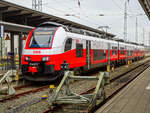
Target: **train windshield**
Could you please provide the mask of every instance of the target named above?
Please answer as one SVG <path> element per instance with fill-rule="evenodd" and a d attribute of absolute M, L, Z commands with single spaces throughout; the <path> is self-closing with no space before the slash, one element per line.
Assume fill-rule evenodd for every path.
<path fill-rule="evenodd" d="M 31 48 L 46 48 L 51 47 L 52 40 L 55 30 L 56 32 L 56 27 L 46 28 L 48 27 L 40 27 L 36 29 L 35 29 L 32 35 L 29 46 Z"/>

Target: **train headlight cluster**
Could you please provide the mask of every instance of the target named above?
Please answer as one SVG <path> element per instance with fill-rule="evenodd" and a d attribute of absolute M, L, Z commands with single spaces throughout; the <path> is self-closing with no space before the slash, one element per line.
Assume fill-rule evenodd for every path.
<path fill-rule="evenodd" d="M 25 56 L 25 61 L 31 61 L 31 58 L 29 56 Z"/>
<path fill-rule="evenodd" d="M 44 57 L 43 56 L 42 61 L 49 61 L 50 59 L 50 57 L 48 56 Z"/>

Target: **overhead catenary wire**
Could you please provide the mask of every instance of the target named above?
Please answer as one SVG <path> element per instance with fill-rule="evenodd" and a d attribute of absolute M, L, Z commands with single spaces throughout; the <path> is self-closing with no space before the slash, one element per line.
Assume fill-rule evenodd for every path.
<path fill-rule="evenodd" d="M 94 21 L 99 21 L 95 19 L 93 16 L 91 17 L 91 16 L 87 16 L 87 15 L 85 15 L 86 19 L 85 18 L 83 18 L 80 16 L 81 12 L 84 12 L 83 7 L 80 8 L 80 13 L 79 13 L 79 16 L 78 15 L 74 15 L 74 17 L 75 17 L 81 20 L 86 20 L 88 23 L 94 24 L 95 26 L 97 26 L 97 27 L 100 26 L 97 23 L 99 23 L 99 22 L 96 23 Z M 72 7 L 70 8 L 70 6 L 68 7 L 68 4 L 66 2 L 64 2 L 60 4 L 58 1 L 58 0 L 52 1 L 54 2 L 57 1 L 57 5 L 59 3 L 60 5 L 62 6 L 62 5 L 69 8 L 70 11 L 71 10 L 72 12 L 75 12 L 74 9 Z M 101 24 L 100 25 L 104 25 L 101 21 Z M 92 22 L 90 20 L 92 20 Z M 95 20 L 93 21 L 93 20 Z M 105 25 L 106 25 L 106 24 Z"/>
<path fill-rule="evenodd" d="M 56 11 L 56 12 L 60 14 L 58 15 L 62 15 L 63 17 L 62 12 L 64 15 L 66 13 L 65 10 L 63 10 L 57 9 L 51 6 L 52 7 L 45 6 L 49 4 L 45 3 L 43 3 L 43 7 L 44 6 L 49 9 L 51 10 L 51 9 Z M 97 24 L 90 21 L 86 19 L 81 18 L 83 19 L 80 18 L 82 17 L 74 16 L 76 18 L 80 20 L 83 20 L 93 24 L 97 25 Z M 13 2 L 17 2 L 19 1 L 13 0 Z M 71 7 L 70 9 L 72 10 Z M 60 3 L 59 2 L 59 4 L 60 4 Z M 60 13 L 60 12 L 61 12 L 61 13 Z"/>
<path fill-rule="evenodd" d="M 74 17 L 82 21 L 83 20 L 90 23 L 97 25 L 97 24 L 90 21 L 86 19 L 79 17 L 75 15 L 72 17 Z M 61 10 L 57 10 L 53 8 L 54 10 L 62 12 L 65 14 L 65 12 Z M 52 9 L 48 7 L 46 7 L 49 9 Z M 62 14 L 62 16 L 63 16 L 63 15 Z"/>
<path fill-rule="evenodd" d="M 112 1 L 116 7 L 123 11 L 123 9 L 124 8 L 120 7 L 120 5 L 117 5 L 119 4 L 115 2 L 117 1 L 113 0 Z"/>
<path fill-rule="evenodd" d="M 23 6 L 25 5 L 21 2 L 23 1 L 17 0 L 10 0 L 12 1 L 8 0 L 4 0 L 12 3 L 16 3 L 15 4 L 17 3 L 22 6 Z M 31 8 L 32 6 L 32 1 L 30 0 L 25 0 L 30 2 L 25 2 L 29 5 L 26 7 Z"/>
<path fill-rule="evenodd" d="M 77 4 L 77 0 L 56 0 L 58 2 L 55 2 L 55 0 L 47 0 L 43 0 L 44 7 L 44 12 L 52 14 L 56 16 L 58 16 L 63 17 L 66 12 L 70 12 L 73 13 L 77 10 L 76 14 L 73 19 L 75 19 L 76 22 L 80 21 L 80 23 L 88 23 L 95 26 L 99 23 L 100 24 L 105 24 L 105 21 L 100 22 L 98 21 L 101 21 L 101 16 L 99 20 L 98 18 L 100 17 L 97 17 L 88 11 L 87 12 L 89 13 L 84 13 L 84 12 L 89 9 L 85 9 L 84 4 L 87 2 L 88 4 L 88 1 L 84 0 L 80 0 L 81 4 L 81 8 L 79 8 Z M 130 0 L 129 4 L 128 5 L 128 14 L 127 14 L 129 21 L 129 27 L 133 27 L 133 19 L 131 19 L 132 14 L 134 17 L 135 13 L 139 13 L 142 12 L 143 14 L 143 9 L 141 12 L 141 9 L 132 6 L 137 3 L 139 2 L 134 0 Z M 115 6 L 113 6 L 111 7 L 116 7 L 121 11 L 123 12 L 124 8 L 123 9 L 123 4 L 125 0 L 112 0 L 112 1 Z M 32 0 L 27 0 L 27 3 L 23 4 L 23 1 L 17 0 L 5 0 L 8 1 L 15 3 L 15 2 L 20 4 L 22 5 L 26 5 L 26 6 L 31 8 L 31 4 Z M 138 18 L 138 25 L 144 26 L 143 22 L 144 23 L 148 25 L 149 24 L 148 21 L 145 21 L 141 20 L 145 17 L 140 16 L 140 18 Z M 141 28 L 139 28 L 139 32 L 143 31 L 141 29 Z M 72 20 L 72 18 L 70 17 L 67 18 L 70 20 Z M 112 25 L 113 27 L 114 22 L 118 22 L 116 21 L 114 21 Z M 48 2 L 51 4 L 46 4 L 46 2 Z M 60 8 L 61 5 L 65 7 Z M 123 15 L 120 15 L 120 17 L 123 17 Z M 85 3 L 81 1 L 86 1 Z M 113 16 L 117 16 L 115 15 L 110 15 Z M 106 19 L 104 18 L 102 17 L 102 19 Z M 134 27 L 135 29 L 135 25 L 134 23 Z M 107 22 L 109 23 L 112 21 Z M 30 4 L 30 5 L 27 4 L 31 3 Z M 108 16 L 110 16 L 109 13 Z M 48 12 L 47 10 L 48 8 Z M 133 34 L 135 34 L 134 32 Z"/>
<path fill-rule="evenodd" d="M 94 24 L 95 26 L 97 26 L 97 23 L 95 23 L 96 22 L 90 21 L 91 19 L 87 19 L 80 16 L 80 15 L 78 16 L 78 15 L 73 15 L 73 17 L 74 17 L 82 21 L 85 21 L 92 24 L 93 25 Z M 62 4 L 59 3 L 57 0 L 54 1 L 53 2 L 57 2 L 57 4 L 59 5 L 59 4 L 62 5 Z M 73 12 L 75 12 L 73 8 L 69 8 L 69 10 L 72 10 Z M 64 13 L 64 14 L 67 13 L 61 10 L 58 10 Z M 64 6 L 68 8 L 68 6 L 63 4 L 63 6 Z M 47 8 L 51 8 L 46 6 Z M 46 5 L 48 5 L 48 3 Z M 86 17 L 89 18 L 89 17 Z M 92 20 L 94 20 L 92 19 Z M 45 5 L 44 5 L 45 6 Z M 56 9 L 55 9 L 56 10 Z"/>
<path fill-rule="evenodd" d="M 83 7 L 81 7 L 79 8 L 80 12 L 79 11 L 77 17 L 79 14 L 80 19 L 81 17 L 80 15 L 82 11 L 83 14 L 83 12 L 87 12 L 83 10 Z M 96 21 L 98 21 L 94 18 L 92 17 L 94 16 L 89 16 L 85 15 L 85 17 L 89 19 L 88 20 L 88 21 L 92 19 L 93 20 L 94 19 Z M 63 2 L 64 3 L 67 4 L 66 6 L 70 9 L 71 10 L 74 12 L 76 11 L 71 7 L 70 6 L 68 7 L 68 5 L 68 4 L 67 3 Z M 98 23 L 94 23 L 96 26 L 97 24 Z M 103 25 L 104 25 L 102 22 L 100 23 Z M 56 1 L 58 0 L 54 0 Z M 92 20 L 92 24 L 93 22 Z M 62 5 L 62 4 L 61 3 L 61 5 Z M 87 19 L 86 19 L 86 20 L 87 20 Z M 90 23 L 91 23 L 91 22 L 90 22 Z"/>

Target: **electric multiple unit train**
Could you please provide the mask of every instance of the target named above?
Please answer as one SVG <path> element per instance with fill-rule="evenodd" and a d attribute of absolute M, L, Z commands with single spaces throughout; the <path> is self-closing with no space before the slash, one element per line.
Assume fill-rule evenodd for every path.
<path fill-rule="evenodd" d="M 92 33 L 85 30 L 80 30 L 80 33 L 71 32 L 67 27 L 60 24 L 49 22 L 45 22 L 34 29 L 30 32 L 23 50 L 22 57 L 22 72 L 25 78 L 29 80 L 38 81 L 53 81 L 57 79 L 58 77 L 62 75 L 61 70 L 61 65 L 64 61 L 65 62 L 69 64 L 69 69 L 72 70 L 79 70 L 86 71 L 95 68 L 107 65 L 109 60 L 111 64 L 116 65 L 117 63 L 121 63 L 126 62 L 129 60 L 137 60 L 143 58 L 145 54 L 145 51 L 143 46 L 133 44 L 100 38 L 98 34 L 96 33 Z"/>

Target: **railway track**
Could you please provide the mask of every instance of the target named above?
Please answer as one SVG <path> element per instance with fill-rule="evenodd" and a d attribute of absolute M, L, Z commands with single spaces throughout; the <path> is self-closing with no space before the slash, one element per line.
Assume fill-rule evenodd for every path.
<path fill-rule="evenodd" d="M 11 95 L 5 96 L 4 94 L 2 98 L 0 98 L 0 102 L 7 102 L 5 101 L 16 99 L 22 96 L 27 95 L 31 93 L 35 93 L 43 90 L 49 88 L 49 85 L 39 86 L 40 87 L 34 86 L 36 87 L 31 86 L 34 84 L 27 84 L 29 85 L 24 85 L 17 87 L 15 87 L 16 93 L 15 95 Z"/>
<path fill-rule="evenodd" d="M 17 99 L 25 95 L 31 94 L 34 93 L 39 92 L 41 91 L 49 88 L 49 85 L 41 86 L 42 87 L 37 87 L 33 88 L 33 86 L 30 90 L 30 88 L 28 89 L 29 86 L 27 85 L 28 86 L 24 85 L 26 86 L 21 86 L 14 88 L 17 90 L 21 90 L 26 88 L 29 90 L 23 91 L 21 92 L 16 94 L 16 95 L 11 96 L 1 99 L 0 102 L 7 102 L 9 100 Z M 141 63 L 141 64 L 133 68 L 133 69 L 123 73 L 122 74 L 115 77 L 114 77 L 110 80 L 111 84 L 114 84 L 118 86 L 118 85 L 119 79 L 129 73 L 134 73 L 134 75 L 136 70 L 137 72 L 137 74 L 140 70 L 144 70 L 142 71 L 146 70 L 141 68 L 144 67 L 145 67 L 146 63 Z M 82 94 L 86 94 L 93 91 L 95 88 L 96 87 L 93 87 L 81 93 Z M 48 110 L 41 112 L 44 113 L 49 113 L 58 112 L 56 111 L 51 111 L 49 108 Z M 115 91 L 106 90 L 106 91 L 107 97 L 113 92 Z M 127 82 L 126 78 L 121 78 L 125 80 L 119 80 L 122 81 Z M 115 86 L 111 85 L 113 86 L 109 85 L 111 86 L 107 85 L 109 86 L 105 86 L 106 88 L 104 89 L 107 89 L 107 87 L 109 88 L 110 86 L 113 87 Z M 106 97 L 106 101 L 102 102 L 103 103 L 104 103 L 108 100 Z M 59 84 L 55 84 L 56 88 L 58 85 Z M 120 89 L 118 87 L 114 90 Z M 82 112 L 86 112 L 88 111 L 83 111 L 82 109 Z M 65 106 L 64 104 L 61 109 L 63 109 L 63 106 Z M 95 109 L 98 107 L 96 106 L 94 109 Z M 117 83 L 114 82 L 118 81 L 117 82 Z M 39 103 L 41 101 L 40 99 Z M 80 107 L 79 107 L 79 108 L 83 109 Z M 135 70 L 134 72 L 132 71 Z M 70 107 L 69 110 L 71 109 Z M 29 104 L 28 106 L 30 106 Z M 73 110 L 72 112 L 74 112 Z M 81 112 L 80 110 L 79 112 Z M 114 94 L 115 96 L 115 93 Z M 59 107 L 60 109 L 60 106 Z"/>
<path fill-rule="evenodd" d="M 142 74 L 146 69 L 150 67 L 150 62 L 146 63 L 142 65 L 141 66 L 143 67 L 138 66 L 137 68 L 132 71 L 131 70 L 128 74 L 127 72 L 127 76 L 123 78 L 123 76 L 121 80 L 120 78 L 121 81 L 118 82 L 122 82 L 121 85 L 114 90 L 111 91 L 111 92 L 107 90 L 106 89 L 107 97 L 102 103 L 101 103 L 94 107 L 91 111 L 92 112 L 96 111 L 96 110 L 102 106 L 115 96 L 119 92 L 130 83 L 136 78 Z M 113 82 L 115 82 L 114 80 Z M 117 83 L 116 85 L 118 85 Z"/>
<path fill-rule="evenodd" d="M 53 113 L 64 112 L 68 112 L 72 113 L 77 112 L 81 113 L 82 111 L 82 113 L 93 112 L 102 106 L 118 93 L 120 91 L 136 78 L 150 66 L 149 60 L 148 62 L 141 64 L 138 66 L 134 68 L 133 69 L 121 74 L 121 75 L 118 76 L 113 78 L 110 80 L 110 84 L 105 86 L 106 98 L 105 100 L 99 103 L 97 103 L 97 105 L 89 111 L 88 112 L 87 106 L 81 106 L 83 107 L 79 106 L 75 107 L 74 106 L 66 105 L 56 106 L 56 108 L 52 110 L 50 109 L 48 109 L 42 112 L 43 113 Z M 96 88 L 94 87 L 86 91 L 81 93 L 82 94 L 87 94 L 91 92 Z M 87 108 L 84 110 L 82 109 Z"/>
<path fill-rule="evenodd" d="M 24 95 L 26 94 L 26 95 L 31 93 L 35 93 L 41 90 L 43 90 L 49 88 L 49 86 L 48 85 L 39 87 L 37 88 L 33 88 L 33 90 L 31 86 L 35 84 L 30 84 L 32 83 L 29 84 L 22 85 L 20 86 L 16 86 L 15 89 L 18 93 L 18 91 L 21 93 L 14 94 L 16 95 L 9 96 L 3 97 L 5 98 L 0 98 L 0 102 L 2 102 L 8 100 L 14 99 Z M 141 66 L 145 64 L 141 64 L 137 66 L 133 68 L 133 69 L 119 75 L 120 76 L 113 77 L 110 81 L 112 82 L 124 75 L 134 70 L 135 69 L 136 69 Z M 59 83 L 55 83 L 56 87 L 57 87 Z M 25 91 L 21 92 L 19 90 L 24 90 L 25 88 Z M 26 91 L 26 90 L 28 87 L 29 89 Z"/>

